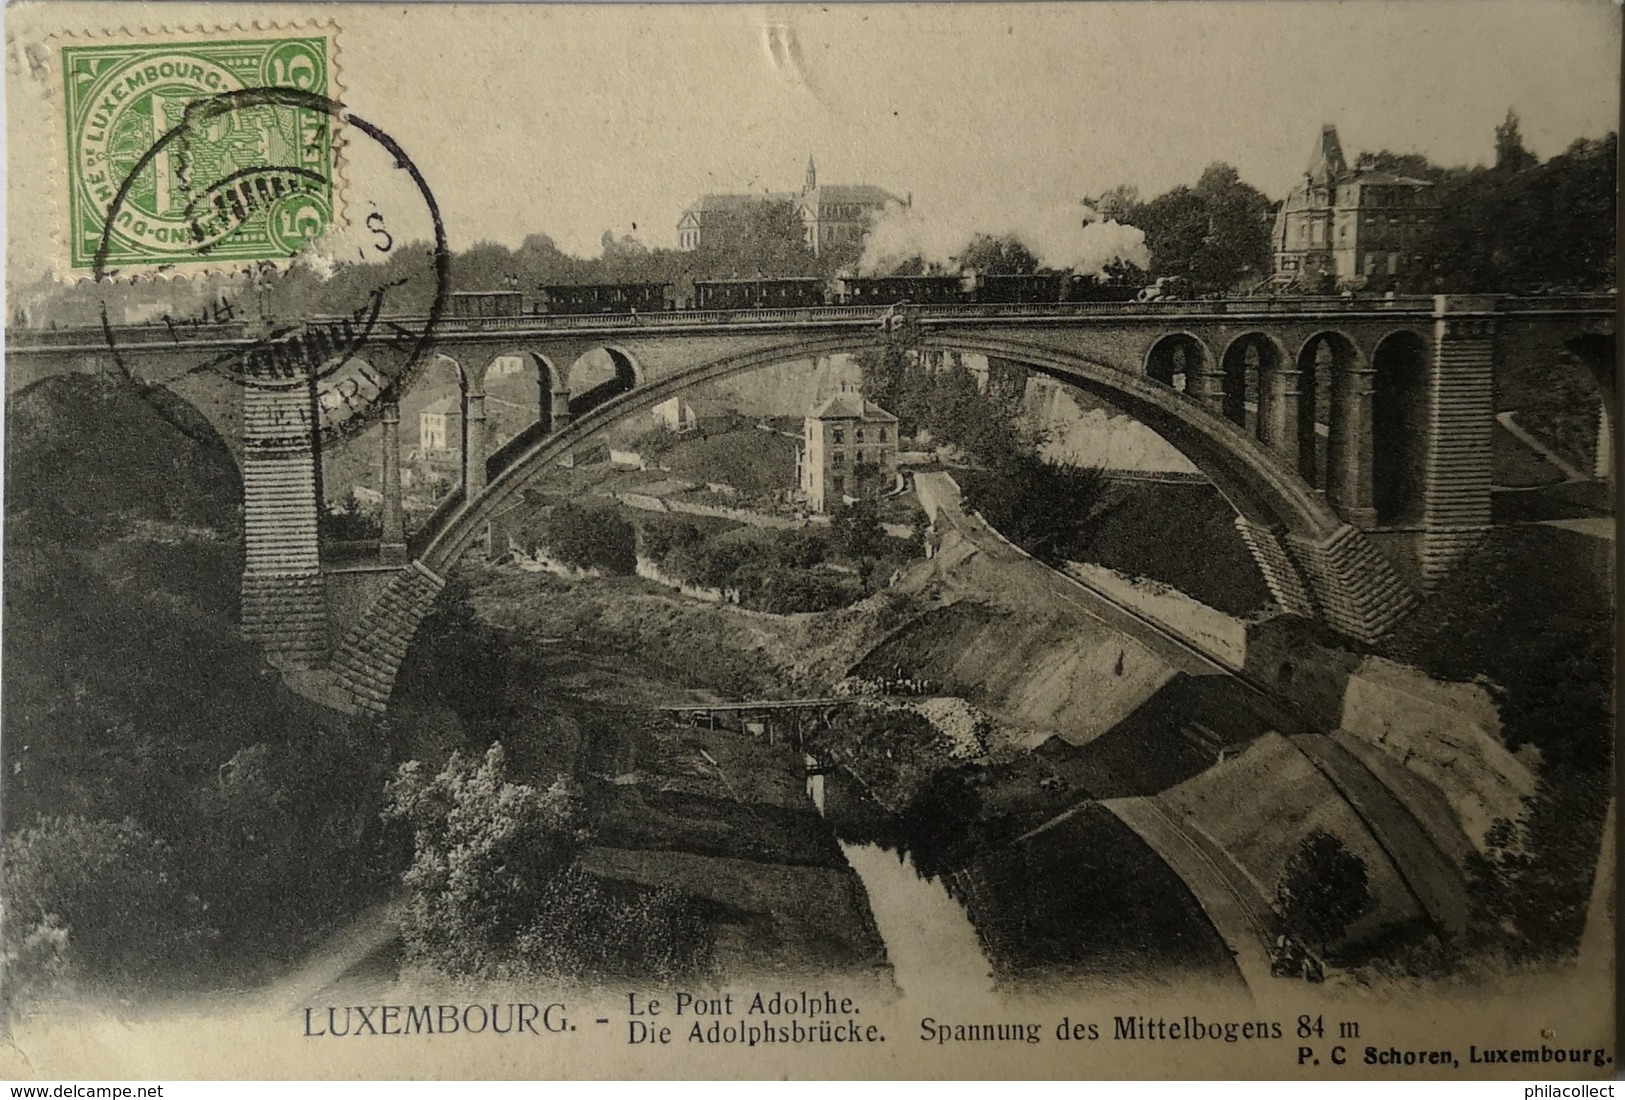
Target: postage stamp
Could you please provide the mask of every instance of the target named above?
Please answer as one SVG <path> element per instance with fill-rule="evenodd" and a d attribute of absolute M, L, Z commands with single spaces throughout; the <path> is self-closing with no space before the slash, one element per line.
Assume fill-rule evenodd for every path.
<path fill-rule="evenodd" d="M 284 260 L 333 222 L 336 198 L 332 177 L 333 138 L 330 114 L 311 105 L 270 98 L 229 114 L 199 114 L 200 102 L 233 91 L 279 87 L 326 97 L 330 88 L 331 38 L 325 34 L 221 39 L 216 40 L 111 42 L 62 48 L 63 122 L 67 151 L 67 225 L 69 261 L 74 269 Z"/>

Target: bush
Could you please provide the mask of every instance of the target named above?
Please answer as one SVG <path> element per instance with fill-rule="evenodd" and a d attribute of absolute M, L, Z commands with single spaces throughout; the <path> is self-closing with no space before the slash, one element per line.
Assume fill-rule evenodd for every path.
<path fill-rule="evenodd" d="M 579 569 L 599 569 L 615 575 L 631 575 L 636 569 L 636 533 L 631 523 L 623 519 L 613 507 L 586 505 L 570 502 L 556 505 L 545 520 L 544 533 L 547 549 L 560 560 Z"/>
<path fill-rule="evenodd" d="M 69 816 L 43 818 L 12 836 L 7 843 L 5 881 L 8 912 L 4 927 L 5 981 L 36 988 L 68 973 L 115 981 L 155 975 L 192 944 L 207 937 L 196 898 L 184 897 L 175 873 L 176 860 L 168 846 L 128 818 L 118 823 Z"/>
<path fill-rule="evenodd" d="M 967 506 L 978 510 L 992 527 L 1034 557 L 1051 564 L 1078 555 L 1098 525 L 1114 506 L 1102 470 L 1065 463 L 1052 463 L 1032 453 L 1016 452 L 1009 454 L 988 470 L 968 471 L 963 476 Z"/>
<path fill-rule="evenodd" d="M 1305 835 L 1298 849 L 1288 861 L 1277 887 L 1277 905 L 1288 928 L 1310 946 L 1321 949 L 1339 939 L 1371 903 L 1367 867 L 1335 835 L 1317 828 Z"/>
<path fill-rule="evenodd" d="M 901 708 L 861 706 L 844 709 L 836 727 L 820 737 L 820 745 L 829 747 L 884 802 L 895 809 L 910 804 L 936 773 L 957 767 L 952 744 L 919 712 Z"/>
<path fill-rule="evenodd" d="M 706 534 L 693 521 L 663 516 L 651 516 L 639 520 L 638 535 L 641 553 L 657 563 L 664 563 L 675 551 L 695 549 L 706 541 Z"/>
<path fill-rule="evenodd" d="M 666 979 L 691 976 L 710 970 L 712 944 L 704 916 L 690 897 L 669 887 L 647 888 L 632 884 L 605 882 L 573 866 L 550 880 L 534 919 L 517 944 L 518 954 L 529 968 L 545 973 L 598 978 Z"/>
<path fill-rule="evenodd" d="M 738 586 L 740 572 L 752 564 L 755 556 L 753 547 L 747 542 L 729 539 L 712 539 L 700 547 L 693 564 L 692 582 L 705 586 L 725 589 Z"/>
<path fill-rule="evenodd" d="M 379 539 L 382 534 L 382 516 L 381 507 L 367 507 L 361 503 L 352 489 L 339 504 L 324 501 L 319 514 L 320 532 L 323 537 L 343 541 L 365 541 Z"/>
<path fill-rule="evenodd" d="M 830 548 L 828 538 L 821 533 L 813 530 L 790 531 L 781 536 L 774 549 L 775 560 L 784 567 L 796 569 L 808 569 L 822 564 L 827 560 Z"/>
<path fill-rule="evenodd" d="M 387 818 L 406 822 L 413 829 L 414 859 L 403 879 L 412 896 L 402 932 L 410 955 L 457 975 L 491 976 L 504 970 L 515 954 L 515 945 L 556 889 L 552 880 L 569 865 L 583 836 L 581 798 L 572 780 L 562 777 L 545 791 L 507 781 L 505 751 L 497 743 L 477 763 L 456 752 L 439 775 L 427 779 L 417 761 L 402 765 L 388 790 Z"/>
<path fill-rule="evenodd" d="M 1601 811 L 1611 795 L 1612 773 L 1558 765 L 1543 776 L 1517 821 L 1498 819 L 1486 833 L 1484 853 L 1470 852 L 1467 866 L 1472 915 L 1468 938 L 1473 945 L 1513 960 L 1548 960 L 1571 956 L 1578 947 L 1590 906 L 1601 841 Z"/>
<path fill-rule="evenodd" d="M 694 973 L 709 961 L 709 937 L 700 910 L 688 896 L 672 889 L 603 882 L 578 867 L 575 858 L 586 837 L 583 799 L 574 780 L 563 776 L 544 791 L 508 780 L 505 752 L 498 743 L 478 762 L 456 753 L 438 775 L 428 779 L 419 763 L 403 764 L 389 790 L 388 818 L 408 823 L 414 832 L 414 861 L 402 880 L 412 893 L 402 931 L 410 958 L 454 975 L 491 978 L 544 974 L 582 979 L 615 977 L 658 978 Z"/>
<path fill-rule="evenodd" d="M 861 595 L 856 585 L 843 575 L 790 568 L 769 564 L 758 567 L 754 566 L 737 571 L 742 606 L 775 614 L 791 614 L 832 610 L 848 605 Z"/>

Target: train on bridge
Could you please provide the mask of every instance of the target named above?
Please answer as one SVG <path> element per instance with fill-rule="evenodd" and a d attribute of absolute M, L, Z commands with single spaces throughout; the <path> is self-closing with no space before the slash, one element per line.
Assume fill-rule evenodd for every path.
<path fill-rule="evenodd" d="M 1060 271 L 1013 275 L 927 275 L 819 278 L 815 277 L 774 277 L 696 280 L 687 283 L 561 284 L 540 286 L 534 296 L 519 290 L 459 292 L 452 296 L 452 316 L 468 318 L 647 313 L 686 310 L 728 310 L 794 309 L 836 305 L 884 306 L 915 304 L 1130 302 L 1144 291 L 1140 285 Z"/>

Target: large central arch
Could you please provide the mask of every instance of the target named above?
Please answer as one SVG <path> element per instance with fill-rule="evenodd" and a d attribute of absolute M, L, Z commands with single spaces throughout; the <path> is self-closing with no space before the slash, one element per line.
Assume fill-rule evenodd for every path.
<path fill-rule="evenodd" d="M 1016 361 L 1098 396 L 1149 425 L 1205 472 L 1238 513 L 1237 526 L 1278 603 L 1289 613 L 1320 618 L 1336 630 L 1364 642 L 1376 641 L 1414 606 L 1414 597 L 1364 535 L 1338 518 L 1293 471 L 1243 429 L 1155 378 L 1075 352 L 996 336 L 941 332 L 923 336 L 925 349 L 955 349 Z M 451 564 L 523 490 L 534 476 L 621 418 L 657 404 L 690 387 L 781 364 L 873 347 L 874 333 L 854 330 L 807 339 L 799 338 L 650 375 L 558 431 L 519 448 L 470 501 L 454 497 L 417 537 L 414 558 L 346 637 L 333 659 L 339 685 L 361 708 L 384 711 L 396 672 L 420 620 L 429 613 Z"/>
<path fill-rule="evenodd" d="M 1375 640 L 1408 609 L 1411 598 L 1383 558 L 1316 495 L 1298 474 L 1243 429 L 1163 383 L 1080 352 L 995 336 L 958 331 L 925 333 L 922 348 L 958 350 L 1016 361 L 1107 401 L 1156 431 L 1207 475 L 1239 515 L 1238 525 L 1278 602 L 1291 613 L 1324 616 L 1334 627 L 1362 640 Z M 514 453 L 476 498 L 438 518 L 439 524 L 419 535 L 421 565 L 438 574 L 448 568 L 494 517 L 513 502 L 533 476 L 622 417 L 644 410 L 690 387 L 786 363 L 873 347 L 875 336 L 871 332 L 851 331 L 779 344 L 684 367 L 614 396 L 561 430 Z"/>
<path fill-rule="evenodd" d="M 1109 402 L 1156 431 L 1208 476 L 1239 514 L 1249 520 L 1306 537 L 1324 538 L 1342 526 L 1342 522 L 1305 484 L 1244 431 L 1171 388 L 1091 357 L 1021 342 L 957 332 L 924 335 L 921 347 L 966 352 L 1014 360 Z M 450 516 L 440 529 L 429 531 L 420 557 L 429 568 L 441 569 L 457 558 L 489 517 L 504 508 L 532 476 L 621 418 L 644 410 L 690 387 L 800 360 L 863 350 L 874 345 L 872 334 L 845 333 L 784 347 L 772 347 L 693 366 L 614 397 L 574 420 L 570 425 L 510 457 L 475 501 Z"/>

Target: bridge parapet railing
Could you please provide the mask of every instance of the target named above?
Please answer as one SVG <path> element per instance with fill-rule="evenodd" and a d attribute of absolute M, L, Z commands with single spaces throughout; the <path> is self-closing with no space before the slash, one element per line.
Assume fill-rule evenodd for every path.
<path fill-rule="evenodd" d="M 1007 318 L 1040 321 L 1130 317 L 1147 318 L 1322 315 L 1330 313 L 1433 313 L 1432 296 L 1409 295 L 1379 298 L 1351 296 L 1178 299 L 1141 302 L 971 303 L 912 304 L 905 307 L 921 321 L 947 323 Z M 878 323 L 894 307 L 869 305 L 836 305 L 795 308 L 695 310 L 613 314 L 531 314 L 508 317 L 445 317 L 437 328 L 441 334 L 522 333 L 734 327 Z M 246 339 L 250 332 L 243 321 L 164 324 L 160 322 L 113 326 L 116 340 L 133 344 L 180 343 Z M 1600 314 L 1614 311 L 1616 294 L 1604 293 L 1496 298 L 1494 309 L 1507 314 Z M 6 346 L 19 350 L 77 346 L 104 338 L 100 325 L 50 329 L 15 327 L 6 329 Z M 420 315 L 394 315 L 380 318 L 380 323 L 393 321 L 410 330 L 420 329 L 426 319 Z M 309 323 L 354 322 L 348 315 L 312 316 Z"/>
<path fill-rule="evenodd" d="M 1294 298 L 1182 299 L 1147 302 L 931 303 L 903 305 L 917 320 L 945 322 L 1007 318 L 1036 319 L 1068 319 L 1094 317 L 1170 317 L 1228 315 L 1284 315 L 1391 311 L 1406 312 L 1432 312 L 1433 300 L 1429 295 L 1382 298 L 1336 296 Z M 607 314 L 530 314 L 510 317 L 442 318 L 437 330 L 444 334 L 463 334 L 624 329 L 629 330 L 767 326 L 863 322 L 879 322 L 894 307 L 873 305 L 835 305 L 788 308 L 716 310 L 684 310 Z M 383 319 L 421 323 L 421 318 L 392 317 Z"/>
<path fill-rule="evenodd" d="M 161 322 L 110 325 L 115 341 L 141 344 L 158 342 L 183 343 L 242 339 L 247 336 L 247 326 L 241 321 L 226 322 L 177 323 L 172 326 Z M 7 346 L 16 349 L 27 349 L 82 345 L 94 337 L 105 338 L 106 329 L 97 325 L 57 328 L 7 327 L 5 337 Z"/>
<path fill-rule="evenodd" d="M 1500 311 L 1510 313 L 1583 313 L 1588 312 L 1611 313 L 1616 309 L 1617 295 L 1613 292 L 1565 295 L 1549 295 L 1501 298 L 1496 305 Z"/>
<path fill-rule="evenodd" d="M 779 324 L 879 319 L 884 309 L 866 306 L 826 306 L 797 309 L 777 308 L 749 310 L 693 310 L 608 314 L 541 314 L 488 318 L 442 318 L 437 327 L 440 332 L 468 333 L 518 331 L 664 327 L 706 327 L 724 325 Z"/>

